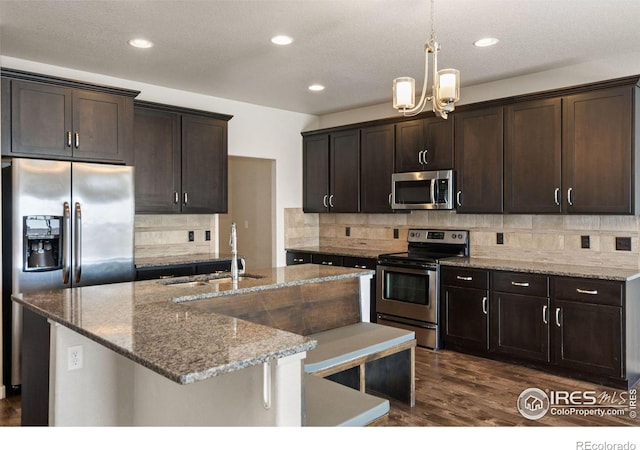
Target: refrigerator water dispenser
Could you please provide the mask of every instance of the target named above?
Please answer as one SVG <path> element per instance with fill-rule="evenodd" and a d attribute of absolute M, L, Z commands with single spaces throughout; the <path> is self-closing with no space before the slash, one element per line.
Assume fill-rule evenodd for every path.
<path fill-rule="evenodd" d="M 45 271 L 58 270 L 62 268 L 62 253 L 61 255 L 62 243 L 61 224 L 62 216 L 39 216 L 24 216 L 24 271 Z"/>

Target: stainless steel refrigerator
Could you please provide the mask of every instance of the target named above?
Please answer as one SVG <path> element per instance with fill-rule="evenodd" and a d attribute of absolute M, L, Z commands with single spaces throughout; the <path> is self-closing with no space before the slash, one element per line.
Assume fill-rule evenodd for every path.
<path fill-rule="evenodd" d="M 3 162 L 2 176 L 3 238 L 3 300 L 4 338 L 5 384 L 15 388 L 21 385 L 22 308 L 10 299 L 11 293 L 29 292 L 126 281 L 134 279 L 134 184 L 132 167 L 100 164 L 14 158 Z"/>

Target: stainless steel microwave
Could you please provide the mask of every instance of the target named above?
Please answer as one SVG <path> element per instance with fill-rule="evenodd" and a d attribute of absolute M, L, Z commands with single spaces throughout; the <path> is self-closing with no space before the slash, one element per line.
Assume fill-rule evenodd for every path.
<path fill-rule="evenodd" d="M 442 170 L 440 171 L 428 171 L 401 173 L 396 173 L 392 174 L 392 192 L 391 205 L 393 209 L 404 210 L 437 209 L 453 209 L 454 176 L 454 170 Z"/>

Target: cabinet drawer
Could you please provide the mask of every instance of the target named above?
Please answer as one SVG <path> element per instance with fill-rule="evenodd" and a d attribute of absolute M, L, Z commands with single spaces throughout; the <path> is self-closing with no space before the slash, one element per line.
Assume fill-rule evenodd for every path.
<path fill-rule="evenodd" d="M 352 257 L 345 256 L 343 259 L 343 267 L 351 267 L 365 269 L 376 269 L 377 260 L 373 258 Z"/>
<path fill-rule="evenodd" d="M 492 290 L 501 292 L 521 294 L 542 297 L 548 297 L 548 277 L 544 275 L 515 272 L 510 272 L 496 271 L 492 273 Z"/>
<path fill-rule="evenodd" d="M 618 306 L 622 306 L 623 302 L 623 293 L 624 283 L 615 281 L 597 280 L 582 278 L 566 278 L 554 277 L 551 284 L 552 288 L 553 297 L 559 299 L 570 300 L 607 305 Z"/>
<path fill-rule="evenodd" d="M 457 286 L 469 288 L 484 289 L 484 290 L 488 289 L 489 272 L 487 270 L 466 268 L 460 268 L 442 267 L 441 272 L 441 285 Z"/>
<path fill-rule="evenodd" d="M 303 264 L 308 263 L 312 263 L 312 253 L 296 252 L 287 252 L 286 259 L 286 264 L 289 265 Z"/>
<path fill-rule="evenodd" d="M 344 265 L 343 264 L 343 258 L 342 256 L 326 254 L 312 254 L 312 263 L 317 264 L 340 266 Z"/>

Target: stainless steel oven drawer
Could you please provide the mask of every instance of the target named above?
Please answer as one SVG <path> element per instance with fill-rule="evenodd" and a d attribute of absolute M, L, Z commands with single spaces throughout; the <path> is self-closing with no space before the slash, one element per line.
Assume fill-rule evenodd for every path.
<path fill-rule="evenodd" d="M 434 349 L 439 349 L 440 347 L 438 335 L 439 330 L 436 324 L 426 324 L 429 328 L 410 324 L 408 320 L 402 319 L 396 319 L 395 317 L 382 314 L 377 314 L 377 323 L 380 324 L 403 329 L 415 332 L 416 341 L 418 346 Z"/>

